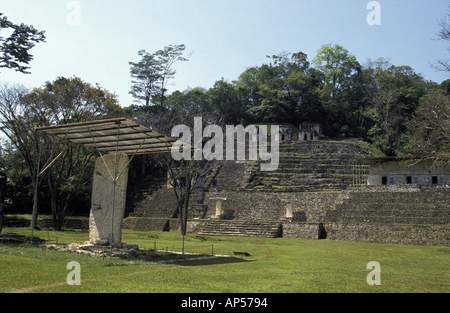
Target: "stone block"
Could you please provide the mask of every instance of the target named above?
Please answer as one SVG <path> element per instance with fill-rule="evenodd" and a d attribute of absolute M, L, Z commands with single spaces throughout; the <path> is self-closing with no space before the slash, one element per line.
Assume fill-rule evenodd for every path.
<path fill-rule="evenodd" d="M 122 248 L 123 247 L 125 249 L 133 249 L 138 250 L 138 245 L 136 244 L 123 244 Z"/>

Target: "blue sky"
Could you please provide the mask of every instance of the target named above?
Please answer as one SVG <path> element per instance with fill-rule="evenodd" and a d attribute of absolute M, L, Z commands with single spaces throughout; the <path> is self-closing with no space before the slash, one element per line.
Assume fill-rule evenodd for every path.
<path fill-rule="evenodd" d="M 444 18 L 448 10 L 448 0 L 379 0 L 381 25 L 368 25 L 366 19 L 371 10 L 367 9 L 368 0 L 128 0 L 80 0 L 76 1 L 56 0 L 0 0 L 0 11 L 15 23 L 31 24 L 37 29 L 46 31 L 46 42 L 37 44 L 30 52 L 34 56 L 29 75 L 21 74 L 8 69 L 1 69 L 0 81 L 21 83 L 30 88 L 42 86 L 46 81 L 53 81 L 60 76 L 69 77 L 76 76 L 92 84 L 98 83 L 110 92 L 116 93 L 122 106 L 129 106 L 134 99 L 128 94 L 131 84 L 129 61 L 138 62 L 137 51 L 143 49 L 154 52 L 170 44 L 186 44 L 186 53 L 192 53 L 190 61 L 175 64 L 176 77 L 170 81 L 169 92 L 197 87 L 209 88 L 222 77 L 230 81 L 235 80 L 247 68 L 269 62 L 265 55 L 279 54 L 283 51 L 306 53 L 310 62 L 322 46 L 330 43 L 342 45 L 363 65 L 368 59 L 389 58 L 393 66 L 408 65 L 428 79 L 439 83 L 449 78 L 449 74 L 434 71 L 429 64 L 439 59 L 450 58 L 450 42 L 434 41 L 439 28 L 436 20 Z M 68 5 L 72 1 L 79 6 L 79 11 Z M 67 22 L 74 21 L 79 16 L 79 24 Z"/>

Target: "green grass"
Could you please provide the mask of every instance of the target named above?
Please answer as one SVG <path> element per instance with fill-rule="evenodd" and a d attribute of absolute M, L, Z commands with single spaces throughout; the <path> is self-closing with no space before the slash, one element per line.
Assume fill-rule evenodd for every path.
<path fill-rule="evenodd" d="M 9 219 L 21 219 L 29 221 L 31 220 L 32 216 L 31 214 L 6 214 L 5 213 L 4 218 Z M 68 216 L 66 218 L 68 219 L 72 219 L 85 220 L 90 218 L 87 216 Z M 38 220 L 50 219 L 53 217 L 50 215 L 39 214 L 38 216 Z"/>
<path fill-rule="evenodd" d="M 0 292 L 239 292 L 423 292 L 450 292 L 450 247 L 438 247 L 361 243 L 301 239 L 206 236 L 189 234 L 185 239 L 186 252 L 210 254 L 212 244 L 216 255 L 233 255 L 233 251 L 244 251 L 250 253 L 249 257 L 233 257 L 196 261 L 187 261 L 170 264 L 150 263 L 140 260 L 109 260 L 64 252 L 45 250 L 27 245 L 10 245 L 0 244 Z M 153 248 L 156 241 L 157 249 L 181 251 L 182 237 L 175 232 L 138 232 L 123 229 L 123 241 L 138 244 L 140 248 Z M 88 231 L 69 231 L 61 232 L 40 230 L 33 233 L 40 238 L 54 240 L 58 237 L 58 243 L 83 242 L 88 240 Z M 81 266 L 81 286 L 67 286 L 66 278 L 70 271 L 65 268 L 70 261 L 78 261 Z M 365 280 L 370 271 L 366 267 L 369 261 L 378 261 L 381 267 L 381 285 L 369 286 Z M 3 232 L 30 235 L 29 228 L 5 228 Z"/>

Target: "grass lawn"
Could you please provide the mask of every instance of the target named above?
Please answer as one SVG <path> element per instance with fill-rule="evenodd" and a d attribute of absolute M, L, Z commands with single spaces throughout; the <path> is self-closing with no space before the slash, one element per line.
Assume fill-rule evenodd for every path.
<path fill-rule="evenodd" d="M 247 251 L 251 256 L 237 256 L 197 261 L 189 261 L 166 264 L 127 259 L 123 260 L 115 259 L 111 260 L 64 252 L 45 250 L 27 245 L 12 245 L 0 244 L 0 292 L 190 292 L 239 293 L 286 292 L 450 292 L 450 247 L 434 247 L 343 242 L 304 239 L 203 236 L 189 234 L 185 241 L 186 252 L 211 254 L 212 247 L 216 255 L 233 255 L 233 251 Z M 153 249 L 156 241 L 157 249 L 181 251 L 182 237 L 176 232 L 137 232 L 123 229 L 123 242 L 138 244 L 140 248 Z M 63 232 L 41 230 L 33 232 L 35 237 L 55 241 L 58 236 L 58 243 L 82 243 L 88 239 L 88 231 L 67 231 Z M 66 268 L 69 261 L 78 261 L 81 267 L 81 285 L 69 286 L 65 280 L 70 271 Z M 373 270 L 365 268 L 370 261 L 378 261 L 381 268 L 381 285 L 367 285 L 366 277 Z M 30 228 L 4 228 L 3 233 L 13 233 L 30 236 Z"/>

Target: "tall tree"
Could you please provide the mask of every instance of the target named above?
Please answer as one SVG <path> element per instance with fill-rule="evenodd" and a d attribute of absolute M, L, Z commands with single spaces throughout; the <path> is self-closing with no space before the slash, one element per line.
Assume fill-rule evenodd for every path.
<path fill-rule="evenodd" d="M 38 210 L 37 203 L 37 195 L 39 187 L 45 179 L 49 187 L 52 213 L 55 228 L 60 228 L 63 219 L 69 208 L 74 195 L 78 189 L 83 188 L 92 177 L 84 177 L 84 171 L 90 163 L 92 152 L 77 146 L 68 145 L 59 138 L 46 135 L 41 132 L 34 131 L 34 127 L 54 125 L 120 116 L 122 112 L 115 95 L 110 93 L 99 86 L 93 86 L 76 77 L 68 79 L 61 77 L 53 82 L 47 82 L 43 88 L 35 88 L 31 93 L 19 88 L 6 85 L 2 86 L 0 102 L 0 117 L 1 129 L 11 142 L 15 146 L 26 163 L 30 173 L 36 199 L 33 206 L 32 228 L 36 226 Z M 46 172 L 42 172 L 56 155 L 60 156 Z"/>
<path fill-rule="evenodd" d="M 221 115 L 225 118 L 224 122 L 231 125 L 244 124 L 249 121 L 246 112 L 247 104 L 246 100 L 247 89 L 235 81 L 231 82 L 231 83 L 222 78 L 222 79 L 215 82 L 213 87 L 208 90 L 208 98 L 209 108 Z"/>
<path fill-rule="evenodd" d="M 369 128 L 367 132 L 369 140 L 373 143 L 384 153 L 390 156 L 394 156 L 401 152 L 407 140 L 406 130 L 409 122 L 409 118 L 414 112 L 418 104 L 420 99 L 432 86 L 423 81 L 422 77 L 414 72 L 409 66 L 391 66 L 387 60 L 378 60 L 366 69 L 372 74 L 372 82 L 373 88 L 371 96 L 363 113 L 367 121 Z"/>
<path fill-rule="evenodd" d="M 317 78 L 318 72 L 310 68 L 307 55 L 301 52 L 292 54 L 285 51 L 277 55 L 267 56 L 272 62 L 248 69 L 240 75 L 239 80 L 234 88 L 245 114 L 241 114 L 248 123 L 269 122 L 289 123 L 296 124 L 302 121 L 304 117 L 308 116 L 311 111 L 311 106 L 315 99 L 314 95 L 320 82 Z"/>
<path fill-rule="evenodd" d="M 192 110 L 199 113 L 204 112 L 210 111 L 208 100 L 208 92 L 203 88 L 198 87 L 196 88 L 189 88 L 182 92 L 178 91 L 178 90 L 174 92 L 167 98 L 165 106 L 170 110 L 180 112 L 188 112 Z"/>
<path fill-rule="evenodd" d="M 0 13 L 0 31 L 4 29 L 11 29 L 14 31 L 5 39 L 0 36 L 0 68 L 10 68 L 22 73 L 29 74 L 29 66 L 25 66 L 34 58 L 28 51 L 35 46 L 35 43 L 45 41 L 44 31 L 38 31 L 33 26 L 29 26 L 22 23 L 19 25 L 8 21 L 7 17 Z"/>
<path fill-rule="evenodd" d="M 340 119 L 342 112 L 349 112 L 353 111 L 351 104 L 342 97 L 352 88 L 352 77 L 360 72 L 361 67 L 355 56 L 341 46 L 328 44 L 323 46 L 317 53 L 313 61 L 315 68 L 323 73 L 322 103 L 326 106 L 327 111 L 329 112 L 327 120 L 324 126 L 325 130 L 332 131 L 341 131 L 336 127 L 343 123 L 335 123 L 331 128 L 327 128 L 328 124 L 332 122 L 332 118 Z"/>
<path fill-rule="evenodd" d="M 45 158 L 44 153 L 39 153 L 41 146 L 48 146 L 48 142 L 46 142 L 43 135 L 34 131 L 34 126 L 40 126 L 39 120 L 28 118 L 34 114 L 33 110 L 29 110 L 22 105 L 22 99 L 29 92 L 26 88 L 20 85 L 13 86 L 6 83 L 0 84 L 0 121 L 1 127 L 0 129 L 13 145 L 24 162 L 29 172 L 31 178 L 31 182 L 35 196 L 38 196 L 39 188 L 45 176 L 37 176 L 38 164 Z M 37 224 L 37 211 L 38 213 L 37 203 L 33 203 L 31 226 L 34 228 Z M 50 148 L 48 152 L 51 152 L 51 146 Z M 42 161 L 42 165 L 46 161 Z"/>
<path fill-rule="evenodd" d="M 449 2 L 448 7 L 449 11 L 447 12 L 445 17 L 443 19 L 439 20 L 438 19 L 438 24 L 440 28 L 440 29 L 437 34 L 438 38 L 436 39 L 439 40 L 450 41 L 450 24 L 447 20 L 447 19 L 450 15 L 450 4 Z M 445 60 L 446 59 L 439 59 L 437 64 L 431 66 L 440 71 L 449 72 L 450 72 L 450 61 L 449 59 Z M 450 47 L 446 50 L 450 51 Z"/>
<path fill-rule="evenodd" d="M 168 83 L 171 78 L 174 78 L 176 71 L 172 67 L 174 63 L 181 61 L 188 61 L 188 58 L 183 57 L 183 53 L 185 49 L 185 45 L 181 44 L 182 45 L 171 45 L 164 47 L 164 50 L 159 50 L 155 53 L 161 65 L 160 82 L 160 87 L 158 91 L 157 97 L 159 98 L 161 106 L 164 106 L 164 101 L 165 101 Z"/>
<path fill-rule="evenodd" d="M 405 150 L 402 154 L 403 157 L 425 160 L 429 160 L 435 163 L 444 162 L 450 164 L 450 96 L 441 90 L 437 90 L 421 98 L 420 103 L 409 121 L 408 126 L 409 135 L 407 144 Z"/>
<path fill-rule="evenodd" d="M 185 45 L 182 44 L 178 45 L 172 45 L 166 46 L 163 50 L 159 50 L 154 53 L 149 53 L 144 50 L 138 51 L 138 55 L 142 57 L 140 62 L 128 62 L 131 66 L 130 70 L 130 74 L 133 79 L 130 94 L 139 102 L 144 101 L 145 107 L 149 107 L 153 103 L 153 99 L 157 100 L 160 106 L 164 106 L 164 102 L 166 97 L 167 86 L 170 79 L 173 78 L 176 72 L 172 67 L 174 63 L 181 61 L 188 61 L 188 59 L 182 56 L 185 49 Z"/>

